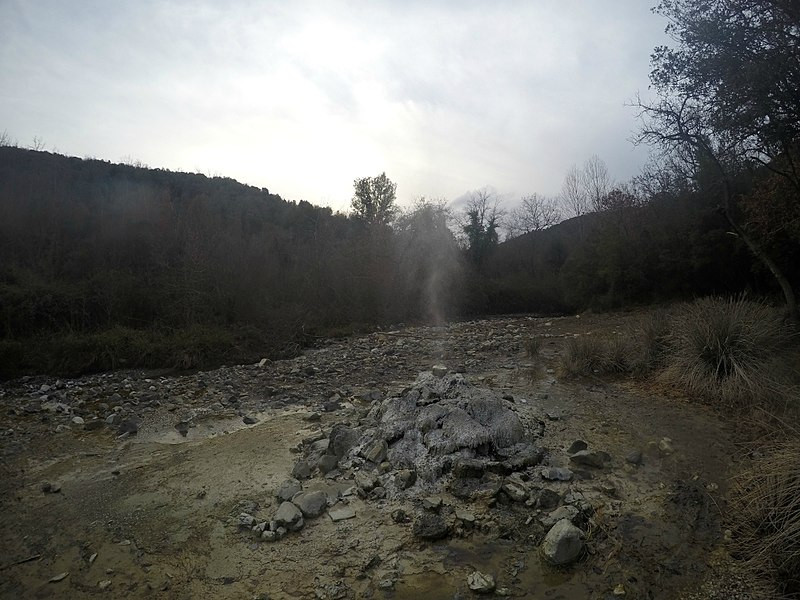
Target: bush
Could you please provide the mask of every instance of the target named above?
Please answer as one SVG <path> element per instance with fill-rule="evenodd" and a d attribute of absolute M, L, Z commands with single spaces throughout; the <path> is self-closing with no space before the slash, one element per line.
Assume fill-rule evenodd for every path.
<path fill-rule="evenodd" d="M 537 358 L 541 350 L 543 343 L 543 338 L 539 337 L 530 337 L 524 342 L 524 346 L 526 353 L 527 357 L 532 358 Z"/>
<path fill-rule="evenodd" d="M 631 342 L 632 346 L 629 350 L 629 367 L 632 372 L 639 374 L 646 374 L 663 367 L 669 350 L 669 338 L 671 325 L 669 314 L 661 309 L 648 313 L 626 332 L 626 336 Z"/>
<path fill-rule="evenodd" d="M 792 441 L 778 445 L 764 454 L 734 478 L 731 496 L 730 525 L 733 533 L 732 542 L 734 552 L 759 574 L 769 577 L 775 581 L 784 597 L 800 598 L 800 442 Z"/>
<path fill-rule="evenodd" d="M 565 343 L 564 351 L 561 357 L 561 367 L 565 374 L 573 376 L 580 375 L 588 375 L 606 372 L 608 365 L 608 350 L 604 341 L 599 337 L 588 335 L 577 337 L 568 338 Z"/>
<path fill-rule="evenodd" d="M 670 353 L 664 376 L 670 382 L 684 388 L 687 392 L 728 405 L 743 405 L 759 400 L 790 398 L 789 373 L 783 352 L 790 348 L 793 337 L 778 311 L 762 303 L 749 301 L 741 297 L 736 299 L 705 298 L 688 305 L 675 320 L 670 338 Z"/>

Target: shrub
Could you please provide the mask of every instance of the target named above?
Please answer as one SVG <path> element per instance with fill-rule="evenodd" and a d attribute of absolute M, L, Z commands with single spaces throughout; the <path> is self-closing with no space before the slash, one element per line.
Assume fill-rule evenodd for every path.
<path fill-rule="evenodd" d="M 589 335 L 569 338 L 565 341 L 564 351 L 561 357 L 561 369 L 568 375 L 588 375 L 606 372 L 609 363 L 608 356 L 608 349 L 602 338 Z"/>
<path fill-rule="evenodd" d="M 740 298 L 736 299 L 705 298 L 688 305 L 675 320 L 670 338 L 670 353 L 665 374 L 667 380 L 694 394 L 730 405 L 742 405 L 753 401 L 789 397 L 787 362 L 780 354 L 791 346 L 792 337 L 779 312 L 764 304 Z"/>
<path fill-rule="evenodd" d="M 669 314 L 661 309 L 647 314 L 625 333 L 632 344 L 629 354 L 630 368 L 634 373 L 643 374 L 659 369 L 663 366 L 669 350 L 669 337 L 671 326 Z"/>
<path fill-rule="evenodd" d="M 767 576 L 776 581 L 784 597 L 800 597 L 800 442 L 796 441 L 781 443 L 764 454 L 734 478 L 731 496 L 730 524 L 733 533 L 732 542 L 734 552 L 759 574 Z"/>

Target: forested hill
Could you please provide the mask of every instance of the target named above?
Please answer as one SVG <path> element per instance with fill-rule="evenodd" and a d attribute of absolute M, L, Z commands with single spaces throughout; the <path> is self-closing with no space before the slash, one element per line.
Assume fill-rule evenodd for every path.
<path fill-rule="evenodd" d="M 25 372 L 73 372 L 140 365 L 189 367 L 295 351 L 307 336 L 343 327 L 424 316 L 428 304 L 424 257 L 416 257 L 414 248 L 425 249 L 421 243 L 397 245 L 386 231 L 368 231 L 360 222 L 304 202 L 288 202 L 273 194 L 227 179 L 86 160 L 10 147 L 0 147 L 0 332 L 0 365 L 5 377 Z M 428 249 L 428 262 L 449 257 Z"/>
<path fill-rule="evenodd" d="M 595 212 L 498 244 L 495 229 L 450 220 L 444 206 L 425 202 L 384 222 L 339 214 L 301 201 L 297 203 L 229 179 L 86 160 L 12 147 L 0 147 L 0 378 L 42 372 L 71 374 L 124 367 L 193 368 L 292 354 L 317 337 L 403 322 L 440 322 L 458 316 L 517 312 L 564 313 L 592 308 L 601 310 L 750 290 L 761 295 L 778 291 L 768 272 L 751 254 L 716 210 L 720 200 L 713 186 L 659 195 Z M 793 229 L 783 227 L 780 234 L 763 237 L 763 243 L 795 284 L 800 276 L 800 244 Z"/>

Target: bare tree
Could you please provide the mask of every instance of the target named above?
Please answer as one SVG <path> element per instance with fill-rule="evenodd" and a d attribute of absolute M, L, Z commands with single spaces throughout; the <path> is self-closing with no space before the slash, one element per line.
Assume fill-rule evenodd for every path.
<path fill-rule="evenodd" d="M 499 201 L 494 193 L 487 188 L 473 192 L 470 196 L 463 215 L 462 228 L 467 254 L 472 262 L 477 265 L 481 265 L 499 241 L 498 233 L 504 212 L 499 205 Z"/>
<path fill-rule="evenodd" d="M 584 180 L 583 170 L 574 165 L 566 173 L 560 196 L 563 205 L 568 214 L 572 217 L 580 216 L 589 212 L 589 203 Z"/>
<path fill-rule="evenodd" d="M 561 220 L 561 213 L 555 199 L 534 193 L 522 198 L 519 206 L 511 210 L 506 223 L 507 235 L 507 240 L 524 234 L 549 228 Z"/>
<path fill-rule="evenodd" d="M 592 155 L 584 164 L 583 171 L 583 182 L 590 207 L 595 212 L 600 212 L 603 208 L 603 200 L 612 188 L 612 181 L 607 168 L 605 162 L 596 155 Z"/>

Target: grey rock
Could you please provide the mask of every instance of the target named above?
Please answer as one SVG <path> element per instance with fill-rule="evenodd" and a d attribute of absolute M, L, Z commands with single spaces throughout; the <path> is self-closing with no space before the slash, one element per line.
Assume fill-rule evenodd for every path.
<path fill-rule="evenodd" d="M 435 377 L 440 378 L 445 376 L 448 372 L 448 368 L 443 365 L 434 365 L 432 368 L 432 372 Z"/>
<path fill-rule="evenodd" d="M 284 502 L 292 499 L 302 488 L 300 482 L 294 479 L 288 479 L 281 483 L 275 494 L 277 498 Z"/>
<path fill-rule="evenodd" d="M 373 499 L 382 499 L 386 497 L 387 492 L 385 488 L 381 486 L 377 486 L 373 488 L 373 489 L 370 495 Z"/>
<path fill-rule="evenodd" d="M 238 520 L 238 525 L 240 528 L 251 529 L 256 523 L 256 518 L 248 513 L 240 513 Z"/>
<path fill-rule="evenodd" d="M 476 571 L 467 576 L 467 582 L 469 589 L 479 594 L 487 594 L 491 593 L 495 590 L 496 584 L 494 577 L 493 576 Z"/>
<path fill-rule="evenodd" d="M 323 475 L 328 473 L 336 469 L 338 465 L 338 459 L 335 455 L 327 454 L 320 458 L 316 466 Z"/>
<path fill-rule="evenodd" d="M 71 420 L 73 424 L 78 425 L 84 425 L 84 421 L 85 422 L 83 418 L 79 416 L 74 416 Z"/>
<path fill-rule="evenodd" d="M 474 514 L 470 512 L 463 509 L 456 509 L 455 514 L 456 518 L 464 523 L 469 525 L 474 524 L 476 518 Z"/>
<path fill-rule="evenodd" d="M 356 445 L 360 437 L 360 433 L 356 430 L 341 424 L 336 424 L 332 429 L 329 438 L 329 442 L 328 453 L 334 455 L 340 459 L 346 455 L 352 447 Z"/>
<path fill-rule="evenodd" d="M 119 435 L 123 435 L 125 434 L 132 435 L 136 435 L 138 432 L 140 424 L 140 420 L 134 417 L 122 420 L 119 425 L 117 430 Z"/>
<path fill-rule="evenodd" d="M 585 450 L 589 447 L 586 441 L 580 440 L 575 440 L 571 445 L 568 450 L 567 449 L 568 454 L 574 454 L 580 451 Z"/>
<path fill-rule="evenodd" d="M 362 454 L 364 458 L 373 463 L 378 464 L 385 460 L 388 452 L 388 443 L 384 440 L 376 440 L 367 447 Z"/>
<path fill-rule="evenodd" d="M 362 471 L 357 471 L 354 476 L 354 480 L 357 487 L 367 492 L 378 486 L 379 482 L 377 477 L 375 474 Z"/>
<path fill-rule="evenodd" d="M 579 558 L 584 548 L 584 533 L 576 527 L 567 519 L 562 519 L 553 525 L 541 545 L 541 552 L 545 559 L 552 565 L 559 566 L 570 564 Z"/>
<path fill-rule="evenodd" d="M 563 467 L 548 467 L 543 470 L 541 475 L 544 479 L 552 481 L 570 481 L 573 477 L 572 471 Z"/>
<path fill-rule="evenodd" d="M 311 470 L 309 465 L 307 461 L 304 460 L 300 460 L 295 463 L 291 475 L 296 479 L 308 479 L 311 475 Z"/>
<path fill-rule="evenodd" d="M 301 492 L 292 498 L 292 503 L 295 504 L 306 518 L 314 518 L 320 516 L 325 510 L 327 506 L 327 495 L 322 491 L 317 490 L 309 492 Z"/>
<path fill-rule="evenodd" d="M 437 514 L 431 513 L 424 513 L 416 517 L 412 531 L 414 536 L 422 539 L 432 541 L 442 539 L 448 536 L 449 532 L 449 527 L 444 518 Z"/>
<path fill-rule="evenodd" d="M 600 451 L 580 450 L 570 456 L 570 461 L 579 465 L 595 468 L 603 468 L 610 460 L 608 453 Z"/>
<path fill-rule="evenodd" d="M 353 518 L 356 516 L 355 510 L 351 507 L 347 505 L 343 505 L 334 507 L 328 510 L 328 514 L 333 522 L 337 522 Z"/>
<path fill-rule="evenodd" d="M 540 517 L 540 522 L 546 527 L 551 527 L 557 522 L 565 519 L 571 522 L 578 516 L 580 512 L 578 508 L 572 505 L 566 505 L 558 508 L 547 515 Z"/>
<path fill-rule="evenodd" d="M 537 507 L 544 510 L 555 508 L 557 507 L 561 500 L 561 496 L 556 491 L 545 488 L 539 491 L 537 501 Z"/>
<path fill-rule="evenodd" d="M 423 498 L 422 503 L 423 508 L 427 510 L 434 511 L 438 511 L 441 507 L 443 502 L 442 497 L 432 496 Z"/>
<path fill-rule="evenodd" d="M 273 519 L 278 527 L 284 527 L 290 531 L 296 531 L 300 529 L 304 526 L 304 521 L 303 516 L 299 508 L 291 502 L 285 501 L 279 507 Z"/>
<path fill-rule="evenodd" d="M 641 450 L 634 450 L 625 455 L 625 460 L 629 463 L 635 465 L 641 465 L 643 460 L 643 456 Z"/>
<path fill-rule="evenodd" d="M 461 458 L 453 465 L 453 473 L 458 478 L 477 478 L 482 476 L 486 469 L 486 462 L 478 459 Z"/>
<path fill-rule="evenodd" d="M 250 425 L 258 423 L 258 418 L 252 415 L 247 414 L 249 415 L 244 415 L 242 421 L 243 419 L 244 424 L 249 425 Z"/>
<path fill-rule="evenodd" d="M 509 480 L 508 479 L 503 482 L 501 489 L 515 502 L 523 502 L 528 498 L 529 494 L 528 490 L 519 481 Z"/>
<path fill-rule="evenodd" d="M 416 481 L 417 477 L 416 471 L 408 469 L 402 469 L 396 474 L 395 479 L 395 485 L 401 490 L 405 490 L 413 486 Z"/>

